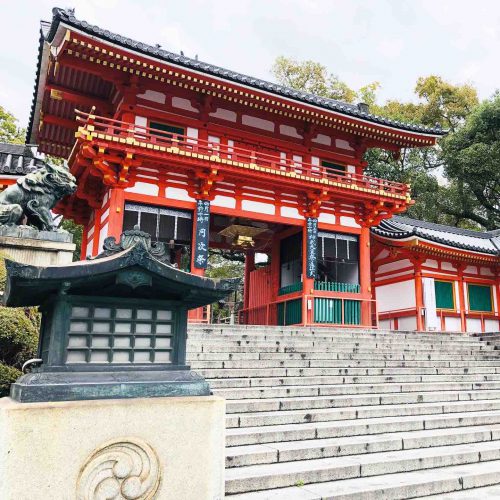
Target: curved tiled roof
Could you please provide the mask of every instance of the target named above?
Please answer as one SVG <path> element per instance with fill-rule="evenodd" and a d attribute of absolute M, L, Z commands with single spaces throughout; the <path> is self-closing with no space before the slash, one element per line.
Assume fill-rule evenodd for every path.
<path fill-rule="evenodd" d="M 384 220 L 376 227 L 372 228 L 372 233 L 386 238 L 398 240 L 414 237 L 418 237 L 424 240 L 466 250 L 496 255 L 500 255 L 500 230 L 484 232 L 475 231 L 422 221 L 405 217 L 395 216 L 388 220 Z"/>
<path fill-rule="evenodd" d="M 35 146 L 4 143 L 0 143 L 0 174 L 4 175 L 7 174 L 19 176 L 27 174 L 38 167 L 44 165 L 43 160 L 38 157 Z"/>
<path fill-rule="evenodd" d="M 53 18 L 51 23 L 42 23 L 41 36 L 35 92 L 28 131 L 28 138 L 31 133 L 37 91 L 43 40 L 52 41 L 61 22 L 101 39 L 158 59 L 221 78 L 308 104 L 312 104 L 319 107 L 379 124 L 394 127 L 401 130 L 440 136 L 446 133 L 441 127 L 425 127 L 421 125 L 401 122 L 372 114 L 361 106 L 354 105 L 304 92 L 236 72 L 211 64 L 164 50 L 159 47 L 140 42 L 112 32 L 78 19 L 74 15 L 73 11 L 59 8 L 53 8 Z"/>

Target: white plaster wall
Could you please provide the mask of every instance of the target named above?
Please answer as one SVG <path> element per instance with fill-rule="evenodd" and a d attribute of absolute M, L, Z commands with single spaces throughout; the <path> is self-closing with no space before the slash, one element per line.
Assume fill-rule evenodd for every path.
<path fill-rule="evenodd" d="M 405 281 L 376 287 L 377 308 L 379 312 L 384 312 L 397 310 L 414 308 L 416 306 L 415 295 L 415 283 L 414 279 Z"/>
<path fill-rule="evenodd" d="M 424 266 L 434 268 L 438 268 L 438 262 L 436 260 L 428 259 L 427 259 L 424 264 Z"/>
<path fill-rule="evenodd" d="M 138 94 L 137 97 L 161 104 L 165 104 L 166 100 L 166 94 L 153 90 L 148 89 L 142 94 Z"/>
<path fill-rule="evenodd" d="M 235 208 L 236 204 L 236 200 L 234 198 L 226 196 L 218 195 L 216 195 L 214 199 L 211 203 L 214 206 L 224 207 L 231 208 Z"/>
<path fill-rule="evenodd" d="M 457 312 L 460 312 L 460 283 L 459 281 L 455 281 L 454 283 L 455 291 L 455 307 Z M 467 309 L 467 305 L 466 306 L 465 304 L 465 309 Z M 466 300 L 466 304 L 467 304 L 467 299 Z"/>
<path fill-rule="evenodd" d="M 318 218 L 319 222 L 322 222 L 330 224 L 335 224 L 336 220 L 336 219 L 335 215 L 328 213 L 321 213 Z"/>
<path fill-rule="evenodd" d="M 461 331 L 461 319 L 458 317 L 445 317 L 445 331 L 451 332 L 456 331 Z"/>
<path fill-rule="evenodd" d="M 404 276 L 413 277 L 415 273 L 411 270 L 408 271 L 404 271 L 399 273 L 395 273 L 388 276 L 383 276 L 377 277 L 376 276 L 375 281 L 379 282 L 383 282 L 385 280 L 399 277 Z"/>
<path fill-rule="evenodd" d="M 425 322 L 427 330 L 435 331 L 440 329 L 440 321 L 437 315 L 436 309 L 436 305 L 435 288 L 434 279 L 426 277 L 427 278 L 422 278 L 423 292 L 423 304 L 425 308 Z"/>
<path fill-rule="evenodd" d="M 109 217 L 110 210 L 109 206 L 101 215 L 101 216 L 100 220 L 101 224 Z"/>
<path fill-rule="evenodd" d="M 350 146 L 348 141 L 341 139 L 336 139 L 335 142 L 336 147 L 349 150 L 353 150 L 354 149 Z"/>
<path fill-rule="evenodd" d="M 99 253 L 102 249 L 105 238 L 107 238 L 108 234 L 108 228 L 109 224 L 107 222 L 101 229 L 99 235 L 99 247 L 98 251 Z"/>
<path fill-rule="evenodd" d="M 477 270 L 477 266 L 467 266 L 464 271 L 465 273 L 474 274 L 478 274 Z"/>
<path fill-rule="evenodd" d="M 408 331 L 416 330 L 417 327 L 416 318 L 417 317 L 411 316 L 407 317 L 403 317 L 398 319 L 398 330 L 410 330 Z"/>
<path fill-rule="evenodd" d="M 253 127 L 272 132 L 274 132 L 275 126 L 273 122 L 258 117 L 247 115 L 242 115 L 242 124 Z"/>
<path fill-rule="evenodd" d="M 445 270 L 455 271 L 456 270 L 454 266 L 449 262 L 443 262 L 441 263 L 441 267 L 444 271 Z"/>
<path fill-rule="evenodd" d="M 210 116 L 213 117 L 233 122 L 236 122 L 237 118 L 237 116 L 236 112 L 222 108 L 216 108 L 218 109 L 214 112 L 210 113 Z"/>
<path fill-rule="evenodd" d="M 298 133 L 296 128 L 288 125 L 282 124 L 281 124 L 279 128 L 281 134 L 296 138 L 302 138 L 303 136 Z"/>
<path fill-rule="evenodd" d="M 359 224 L 358 225 L 353 217 L 340 216 L 340 224 L 346 226 L 350 227 L 354 227 L 358 228 L 360 227 Z"/>
<path fill-rule="evenodd" d="M 87 243 L 85 251 L 85 256 L 91 256 L 93 251 L 93 246 L 94 240 L 95 239 L 91 238 L 87 240 Z"/>
<path fill-rule="evenodd" d="M 314 138 L 313 137 L 312 142 L 314 142 L 325 145 L 331 146 L 331 138 L 328 136 L 323 134 L 319 134 Z"/>
<path fill-rule="evenodd" d="M 300 214 L 299 213 L 297 208 L 291 207 L 281 207 L 280 211 L 281 215 L 281 216 L 286 217 L 298 219 L 303 219 L 304 217 Z"/>
<path fill-rule="evenodd" d="M 379 323 L 379 328 L 382 329 L 392 329 L 391 324 L 391 320 L 389 319 L 385 319 L 387 320 L 380 320 Z"/>
<path fill-rule="evenodd" d="M 200 111 L 192 105 L 190 101 L 190 100 L 183 98 L 174 96 L 172 99 L 172 106 L 181 109 L 197 113 Z"/>
<path fill-rule="evenodd" d="M 187 142 L 193 144 L 197 142 L 198 136 L 198 128 L 188 127 L 186 131 L 186 134 L 188 138 Z"/>
<path fill-rule="evenodd" d="M 275 214 L 275 205 L 271 204 L 249 200 L 242 200 L 242 209 L 253 212 L 266 214 L 273 215 Z"/>
<path fill-rule="evenodd" d="M 165 195 L 168 198 L 184 201 L 194 201 L 194 198 L 193 198 L 189 195 L 187 190 L 185 189 L 173 187 L 167 187 Z"/>
<path fill-rule="evenodd" d="M 467 318 L 466 320 L 466 324 L 467 332 L 474 333 L 480 333 L 481 331 L 481 320 L 476 318 Z"/>
<path fill-rule="evenodd" d="M 377 273 L 382 273 L 389 272 L 394 270 L 398 270 L 411 266 L 411 262 L 407 259 L 403 259 L 398 261 L 385 264 L 379 266 Z"/>
<path fill-rule="evenodd" d="M 481 267 L 480 270 L 480 274 L 486 276 L 493 276 L 494 274 L 491 269 L 492 268 L 486 267 Z"/>
<path fill-rule="evenodd" d="M 487 319 L 486 321 L 485 319 L 485 331 L 488 332 L 496 332 L 500 331 L 499 327 L 499 323 L 498 320 Z"/>
<path fill-rule="evenodd" d="M 159 192 L 159 187 L 155 184 L 143 182 L 136 182 L 133 186 L 126 188 L 125 191 L 128 192 L 139 194 L 149 195 L 154 196 L 158 196 Z"/>

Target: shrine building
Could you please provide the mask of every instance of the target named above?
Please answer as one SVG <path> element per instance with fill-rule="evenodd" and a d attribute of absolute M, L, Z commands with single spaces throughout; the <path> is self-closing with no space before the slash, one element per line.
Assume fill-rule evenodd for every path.
<path fill-rule="evenodd" d="M 72 173 L 77 177 L 78 190 L 57 206 L 57 212 L 84 225 L 82 257 L 98 255 L 105 239 L 137 225 L 157 240 L 168 243 L 172 263 L 199 276 L 206 272 L 209 247 L 245 252 L 244 303 L 239 322 L 251 324 L 280 324 L 373 326 L 377 319 L 372 280 L 383 302 L 387 278 L 378 283 L 390 256 L 397 254 L 417 268 L 422 249 L 394 236 L 384 236 L 386 220 L 405 211 L 411 203 L 410 186 L 365 175 L 364 153 L 371 148 L 382 148 L 397 157 L 402 148 L 430 147 L 445 133 L 441 129 L 403 123 L 373 115 L 365 104 L 348 104 L 280 86 L 121 36 L 75 18 L 73 12 L 54 8 L 52 22 L 42 22 L 36 79 L 27 142 L 39 145 L 40 152 L 67 159 Z M 490 261 L 488 253 L 474 262 L 460 258 L 463 279 L 479 284 L 494 278 L 481 274 Z M 439 245 L 425 244 L 431 258 L 421 265 L 422 272 L 446 275 L 445 260 L 435 257 Z M 378 226 L 374 237 L 380 263 L 373 281 L 371 274 L 370 228 Z M 383 304 L 383 321 L 409 321 L 410 315 L 393 316 L 396 307 Z M 458 324 L 456 312 L 438 312 L 445 326 Z M 416 326 L 424 326 L 418 311 L 423 301 L 417 298 L 413 310 Z M 469 311 L 463 320 L 489 321 L 484 314 Z M 267 255 L 267 265 L 255 267 L 255 254 Z M 448 249 L 451 253 L 469 255 L 466 250 Z"/>
<path fill-rule="evenodd" d="M 405 330 L 454 331 L 481 333 L 500 330 L 499 326 L 500 283 L 498 272 L 500 261 L 500 231 L 478 232 L 396 216 L 389 220 L 385 220 L 372 230 L 372 268 L 374 296 L 376 300 L 380 327 Z"/>

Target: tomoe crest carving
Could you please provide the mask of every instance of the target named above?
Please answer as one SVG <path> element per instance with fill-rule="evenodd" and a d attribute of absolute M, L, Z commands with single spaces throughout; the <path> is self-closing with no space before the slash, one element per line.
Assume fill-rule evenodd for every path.
<path fill-rule="evenodd" d="M 160 484 L 161 475 L 158 457 L 154 451 L 147 443 L 135 438 L 125 438 L 108 443 L 98 449 L 88 458 L 81 471 L 77 485 L 77 500 L 151 500 L 155 498 Z"/>

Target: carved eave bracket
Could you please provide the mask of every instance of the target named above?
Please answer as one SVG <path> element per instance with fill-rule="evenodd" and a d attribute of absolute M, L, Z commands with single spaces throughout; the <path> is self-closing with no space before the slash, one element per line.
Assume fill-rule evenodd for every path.
<path fill-rule="evenodd" d="M 310 191 L 306 193 L 306 198 L 301 208 L 301 212 L 304 217 L 311 217 L 315 218 L 319 217 L 322 204 L 330 198 L 329 191 L 323 190 L 321 191 Z"/>
<path fill-rule="evenodd" d="M 212 169 L 201 170 L 197 170 L 194 172 L 193 179 L 188 190 L 190 195 L 191 196 L 196 199 L 213 200 L 215 196 L 214 188 L 217 182 L 223 180 L 223 176 L 220 175 L 217 168 L 210 168 Z"/>

